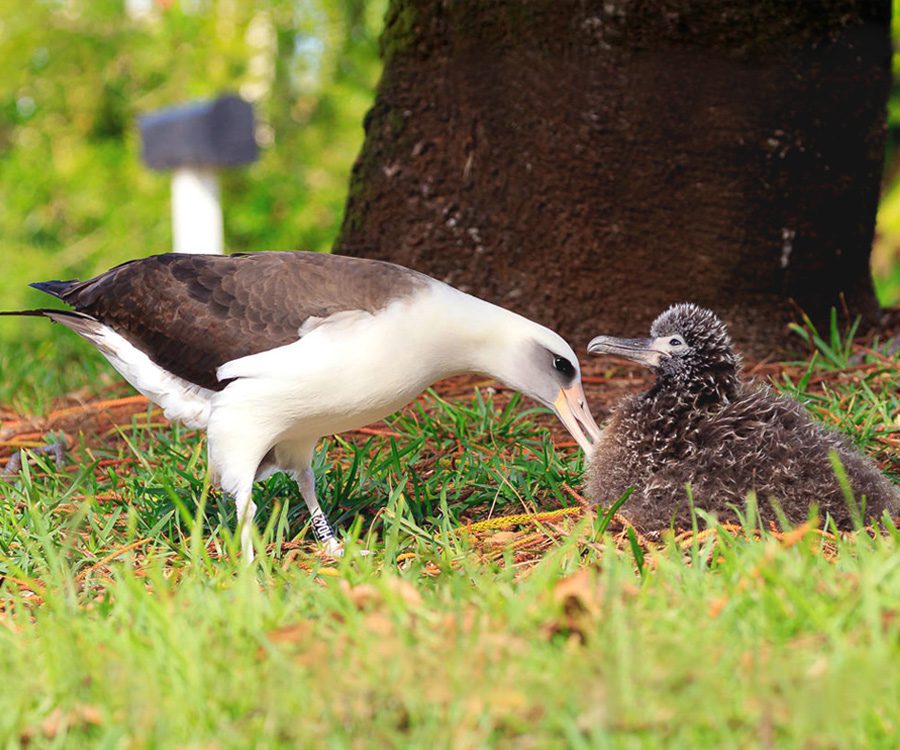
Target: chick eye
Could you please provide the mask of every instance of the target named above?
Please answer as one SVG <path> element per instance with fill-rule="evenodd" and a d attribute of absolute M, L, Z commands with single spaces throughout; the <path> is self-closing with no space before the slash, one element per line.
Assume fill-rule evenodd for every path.
<path fill-rule="evenodd" d="M 575 374 L 575 369 L 571 362 L 564 357 L 556 356 L 553 361 L 553 368 L 569 378 Z"/>
<path fill-rule="evenodd" d="M 684 343 L 678 338 L 674 338 L 670 339 L 669 344 L 674 347 L 680 346 Z"/>

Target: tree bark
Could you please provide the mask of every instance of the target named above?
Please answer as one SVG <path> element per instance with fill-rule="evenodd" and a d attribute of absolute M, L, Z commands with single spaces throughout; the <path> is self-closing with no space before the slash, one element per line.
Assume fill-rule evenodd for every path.
<path fill-rule="evenodd" d="M 891 79 L 890 0 L 621 0 L 585 1 L 391 0 L 382 41 L 384 68 L 374 107 L 366 118 L 366 141 L 353 170 L 349 199 L 336 252 L 391 260 L 421 270 L 555 328 L 579 346 L 601 331 L 637 335 L 668 304 L 690 300 L 713 308 L 730 322 L 736 340 L 759 355 L 784 345 L 787 323 L 802 309 L 821 324 L 834 306 L 873 324 L 880 315 L 868 268 L 884 149 L 886 103 Z"/>

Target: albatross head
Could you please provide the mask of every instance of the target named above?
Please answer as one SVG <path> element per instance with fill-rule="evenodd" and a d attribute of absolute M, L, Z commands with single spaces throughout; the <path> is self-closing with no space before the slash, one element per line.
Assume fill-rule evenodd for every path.
<path fill-rule="evenodd" d="M 589 411 L 582 385 L 580 368 L 577 357 L 571 347 L 557 333 L 516 315 L 516 322 L 507 318 L 507 325 L 495 332 L 502 336 L 502 341 L 496 341 L 496 348 L 489 346 L 491 361 L 486 369 L 489 374 L 544 405 L 552 410 L 586 453 L 592 449 L 592 444 L 599 438 L 600 430 Z"/>

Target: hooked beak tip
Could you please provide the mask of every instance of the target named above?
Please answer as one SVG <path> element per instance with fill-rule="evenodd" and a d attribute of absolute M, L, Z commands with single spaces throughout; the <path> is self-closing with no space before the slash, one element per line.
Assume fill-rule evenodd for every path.
<path fill-rule="evenodd" d="M 592 451 L 594 443 L 599 439 L 600 431 L 589 410 L 580 384 L 568 388 L 561 389 L 559 395 L 554 404 L 554 410 L 560 420 L 586 454 Z"/>

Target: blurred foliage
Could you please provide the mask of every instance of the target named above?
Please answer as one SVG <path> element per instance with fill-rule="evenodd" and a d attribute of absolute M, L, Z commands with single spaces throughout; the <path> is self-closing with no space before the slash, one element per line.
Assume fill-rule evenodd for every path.
<path fill-rule="evenodd" d="M 227 249 L 329 249 L 338 229 L 351 167 L 363 139 L 362 123 L 381 69 L 376 47 L 387 0 L 42 0 L 24 5 L 16 0 L 0 0 L 0 239 L 2 243 L 0 293 L 4 308 L 46 304 L 47 297 L 23 288 L 22 279 L 87 277 L 117 262 L 170 249 L 169 174 L 151 172 L 142 165 L 136 119 L 141 113 L 231 90 L 254 102 L 262 154 L 258 163 L 223 175 Z M 26 330 L 21 321 L 2 320 L 4 334 Z"/>
<path fill-rule="evenodd" d="M 877 217 L 876 234 L 872 256 L 872 269 L 879 298 L 884 305 L 900 305 L 900 0 L 892 0 L 892 33 L 894 48 L 892 64 L 894 76 L 888 107 L 888 136 L 882 198 Z"/>

